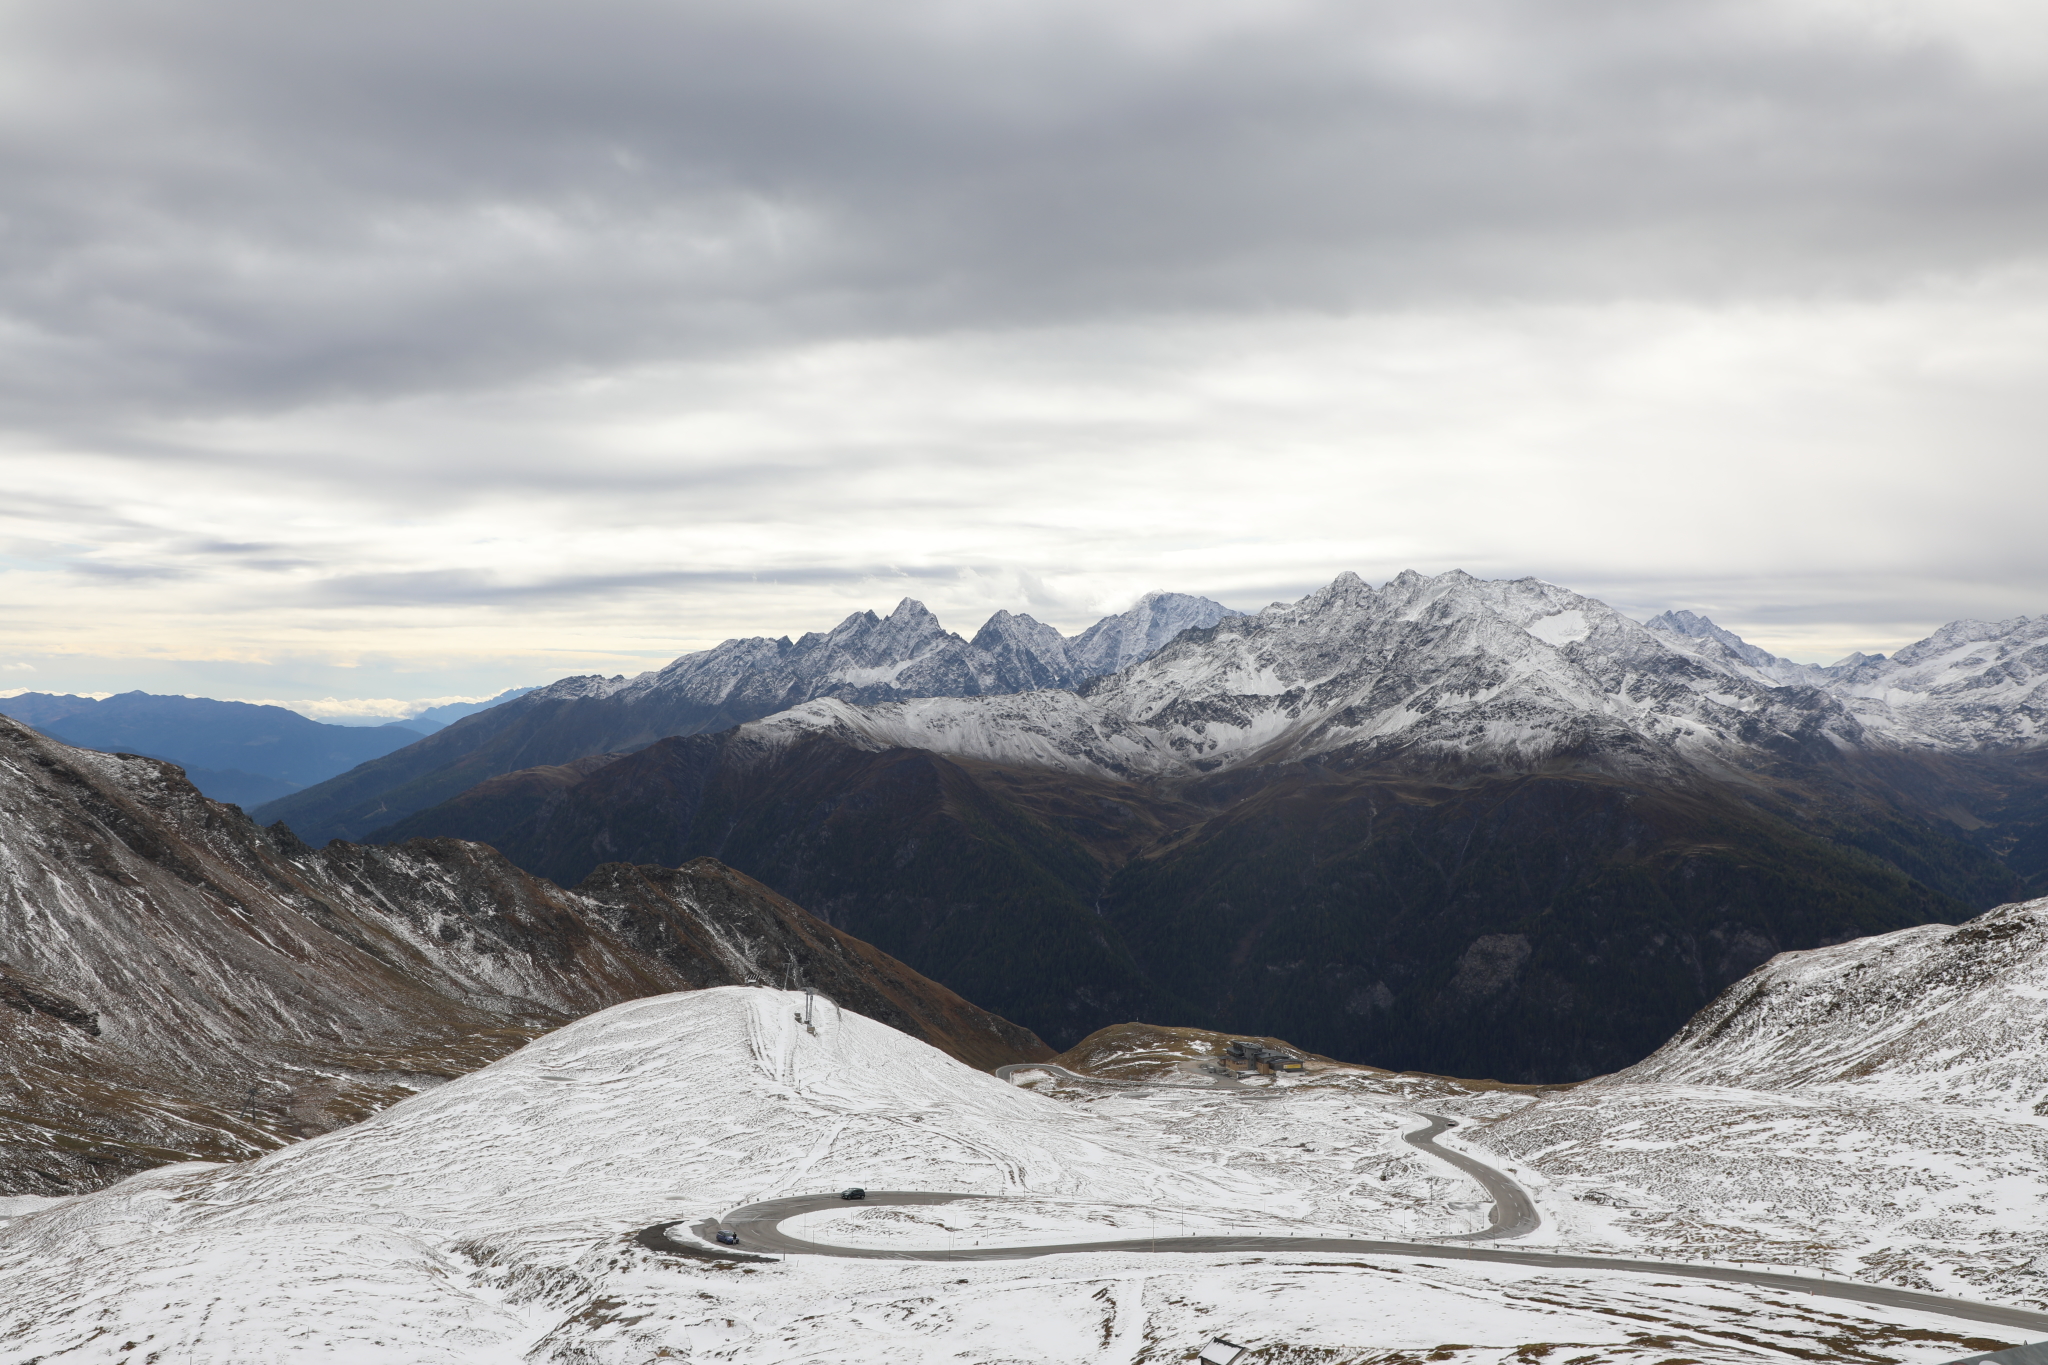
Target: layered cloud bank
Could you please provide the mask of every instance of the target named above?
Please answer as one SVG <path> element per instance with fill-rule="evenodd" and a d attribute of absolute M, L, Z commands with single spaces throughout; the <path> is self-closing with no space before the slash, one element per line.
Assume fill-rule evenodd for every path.
<path fill-rule="evenodd" d="M 1639 13 L 1601 5 L 1155 5 L 977 10 L 809 5 L 361 6 L 293 24 L 233 0 L 105 17 L 75 6 L 21 5 L 2 20 L 0 451 L 12 495 L 0 531 L 8 665 L 49 690 L 147 689 L 239 696 L 451 696 L 582 670 L 630 671 L 687 650 L 916 595 L 949 619 L 1022 609 L 1069 630 L 1163 586 L 1254 609 L 1354 567 L 1377 581 L 1406 566 L 1569 581 L 1638 614 L 1691 607 L 1803 661 L 1894 647 L 1949 619 L 2037 612 L 2048 586 L 2025 516 L 2044 489 L 2029 434 L 2043 425 L 2043 33 L 2037 20 L 1981 6 L 1720 3 Z"/>

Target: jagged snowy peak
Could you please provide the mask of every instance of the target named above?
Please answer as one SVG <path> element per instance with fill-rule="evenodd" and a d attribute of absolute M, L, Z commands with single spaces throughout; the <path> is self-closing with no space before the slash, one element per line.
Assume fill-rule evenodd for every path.
<path fill-rule="evenodd" d="M 1023 682 L 1022 690 L 1070 685 L 1075 673 L 1068 640 L 1055 629 L 1028 616 L 999 610 L 986 622 L 970 643 L 970 650 L 986 659 L 985 671 L 994 678 Z"/>
<path fill-rule="evenodd" d="M 700 700 L 743 704 L 838 690 L 857 696 L 891 696 L 908 684 L 907 671 L 920 680 L 942 675 L 971 685 L 971 670 L 963 666 L 967 643 L 944 629 L 924 605 L 906 597 L 886 618 L 867 611 L 853 614 L 828 632 L 809 632 L 795 641 L 740 640 L 682 657 L 662 669 L 635 679 L 620 691 L 627 700 L 658 693 L 683 693 Z"/>
<path fill-rule="evenodd" d="M 617 696 L 627 700 L 679 693 L 710 704 L 787 706 L 827 695 L 859 703 L 909 696 L 970 696 L 1073 686 L 1147 656 L 1185 629 L 1205 627 L 1235 613 L 1208 599 L 1173 593 L 1150 593 L 1128 612 L 1104 618 L 1071 640 L 1028 615 L 998 610 L 969 641 L 946 630 L 924 604 L 906 597 L 886 618 L 871 612 L 854 613 L 829 632 L 811 632 L 794 641 L 761 637 L 727 641 L 716 648 L 683 656 L 663 668 L 631 678 L 569 678 L 533 693 L 535 700 Z"/>
<path fill-rule="evenodd" d="M 1129 611 L 1102 619 L 1068 643 L 1068 654 L 1076 680 L 1117 672 L 1132 663 L 1147 658 L 1187 629 L 1206 629 L 1226 617 L 1240 615 L 1208 599 L 1179 593 L 1149 592 Z"/>
<path fill-rule="evenodd" d="M 1704 616 L 1687 610 L 1667 611 L 1645 622 L 1645 626 L 1668 636 L 1683 649 L 1739 675 L 1774 685 L 1824 686 L 1831 678 L 1831 670 L 1783 659 L 1748 642 Z"/>
<path fill-rule="evenodd" d="M 1928 925 L 1804 952 L 1782 953 L 1722 994 L 1657 1053 L 1599 1085 L 1690 1084 L 1790 1092 L 1828 1083 L 1923 1101 L 1998 1108 L 2021 1114 L 2048 1115 L 2048 898 L 2002 906 L 1959 926 Z"/>
<path fill-rule="evenodd" d="M 1358 760 L 1470 758 L 1527 762 L 1562 758 L 1628 766 L 1668 766 L 1755 754 L 1765 747 L 1854 744 L 1860 730 L 1838 705 L 1809 693 L 1790 693 L 1718 667 L 1597 601 L 1539 580 L 1483 581 L 1455 571 L 1430 578 L 1409 571 L 1376 590 L 1351 573 L 1294 604 L 1275 604 L 1255 616 L 1230 617 L 1078 692 L 968 699 L 927 699 L 867 707 L 819 701 L 749 727 L 749 740 L 772 744 L 821 730 L 870 746 L 900 745 L 999 761 L 1137 777 L 1205 772 L 1228 766 L 1340 754 Z"/>

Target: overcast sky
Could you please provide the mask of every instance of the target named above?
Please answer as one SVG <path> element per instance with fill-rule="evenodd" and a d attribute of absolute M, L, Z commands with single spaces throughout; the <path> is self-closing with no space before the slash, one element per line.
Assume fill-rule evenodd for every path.
<path fill-rule="evenodd" d="M 1950 619 L 2048 612 L 2048 9 L 2000 0 L 1408 0 L 841 1 L 429 0 L 305 8 L 255 0 L 16 0 L 0 11 L 0 689 L 173 691 L 389 708 L 591 671 L 631 672 L 734 635 L 798 633 L 915 595 L 963 633 L 1003 606 L 1073 630 L 1157 587 L 1206 594 L 1243 609 L 1301 595 L 1346 569 L 1542 576 L 1641 614 L 1687 606 L 1801 660 L 1897 646 Z"/>

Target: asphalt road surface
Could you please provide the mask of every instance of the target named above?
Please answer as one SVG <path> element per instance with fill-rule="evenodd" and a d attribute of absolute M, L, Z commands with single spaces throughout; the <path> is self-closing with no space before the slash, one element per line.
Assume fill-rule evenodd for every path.
<path fill-rule="evenodd" d="M 1468 1156 L 1440 1147 L 1434 1140 L 1437 1135 L 1456 1125 L 1456 1121 L 1434 1115 L 1424 1115 L 1432 1120 L 1429 1127 L 1404 1134 L 1404 1141 L 1455 1167 L 1473 1178 L 1484 1188 L 1494 1203 L 1488 1227 L 1481 1231 L 1431 1239 L 1446 1242 L 1511 1239 L 1535 1231 L 1541 1220 L 1530 1196 L 1503 1173 Z"/>

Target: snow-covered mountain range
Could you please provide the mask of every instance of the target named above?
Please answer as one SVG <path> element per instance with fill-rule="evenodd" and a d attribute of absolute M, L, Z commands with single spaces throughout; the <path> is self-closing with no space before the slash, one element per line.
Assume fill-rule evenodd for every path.
<path fill-rule="evenodd" d="M 634 677 L 569 677 L 456 723 L 415 745 L 261 808 L 260 819 L 284 820 L 313 843 L 336 837 L 357 838 L 489 778 L 523 768 L 566 763 L 604 753 L 634 750 L 665 737 L 720 730 L 823 697 L 865 705 L 906 697 L 991 695 L 1076 686 L 1147 656 L 1185 630 L 1209 626 L 1235 614 L 1216 602 L 1183 594 L 1156 592 L 1070 638 L 1028 616 L 999 610 L 970 640 L 946 630 L 922 603 L 906 598 L 887 616 L 856 612 L 831 630 L 798 637 L 733 639 Z"/>
<path fill-rule="evenodd" d="M 1856 658 L 1826 670 L 1779 660 L 1691 613 L 1669 613 L 1644 626 L 1596 600 L 1535 579 L 1487 582 L 1456 571 L 1429 578 L 1406 572 L 1377 590 L 1350 573 L 1303 600 L 1220 621 L 1081 689 L 989 697 L 929 697 L 867 706 L 840 697 L 809 702 L 747 729 L 769 746 L 819 732 L 865 747 L 912 747 L 1000 763 L 1151 780 L 1287 762 L 1516 765 L 1577 761 L 1620 769 L 1677 771 L 1872 747 L 2027 748 L 2048 744 L 2048 618 L 1954 625 L 1891 658 Z"/>
<path fill-rule="evenodd" d="M 826 696 L 727 730 L 659 740 L 626 755 L 508 772 L 379 827 L 376 838 L 452 835 L 491 843 L 534 872 L 571 882 L 602 861 L 721 857 L 1063 1047 L 1100 1025 L 1144 1014 L 1289 1035 L 1330 1055 L 1522 1080 L 1581 1078 L 1637 1061 L 1729 982 L 1775 952 L 1970 914 L 2048 885 L 2048 750 L 2034 728 L 2048 696 L 2035 619 L 1949 629 L 1892 660 L 1851 659 L 1829 671 L 1778 660 L 1696 615 L 1669 614 L 1646 625 L 1559 585 L 1445 574 L 1370 585 L 1349 574 L 1299 601 L 1185 630 L 1157 651 L 1077 687 L 867 703 Z M 1640 967 L 1617 986 L 1600 985 L 1617 954 Z M 548 723 L 559 737 L 596 710 L 565 710 Z"/>
<path fill-rule="evenodd" d="M 945 630 L 922 604 L 906 599 L 889 616 L 858 612 L 827 633 L 729 641 L 636 677 L 569 677 L 262 810 L 314 839 L 364 836 L 492 777 L 772 718 L 753 732 L 768 742 L 820 731 L 866 747 L 906 746 L 989 761 L 1139 780 L 1169 779 L 1282 761 L 1506 765 L 1563 761 L 1666 774 L 1831 751 L 2015 752 L 2048 746 L 2048 617 L 1954 624 L 1891 657 L 1855 655 L 1827 668 L 1781 660 L 1693 612 L 1668 612 L 1640 624 L 1599 601 L 1535 579 L 1489 582 L 1455 571 L 1428 578 L 1409 571 L 1376 589 L 1349 573 L 1304 599 L 1241 615 L 1205 598 L 1157 592 L 1071 639 L 1027 616 L 998 611 L 970 640 Z"/>
<path fill-rule="evenodd" d="M 731 639 L 714 648 L 684 655 L 662 668 L 631 677 L 568 677 L 530 694 L 531 700 L 615 698 L 632 702 L 654 698 L 732 710 L 774 711 L 827 695 L 861 705 L 909 696 L 973 696 L 1070 687 L 1145 657 L 1186 629 L 1207 626 L 1234 613 L 1209 599 L 1155 591 L 1125 613 L 1107 617 L 1071 638 L 1027 615 L 998 610 L 970 640 L 945 629 L 923 603 L 905 597 L 887 617 L 868 611 L 853 614 L 831 630 L 797 637 Z"/>

